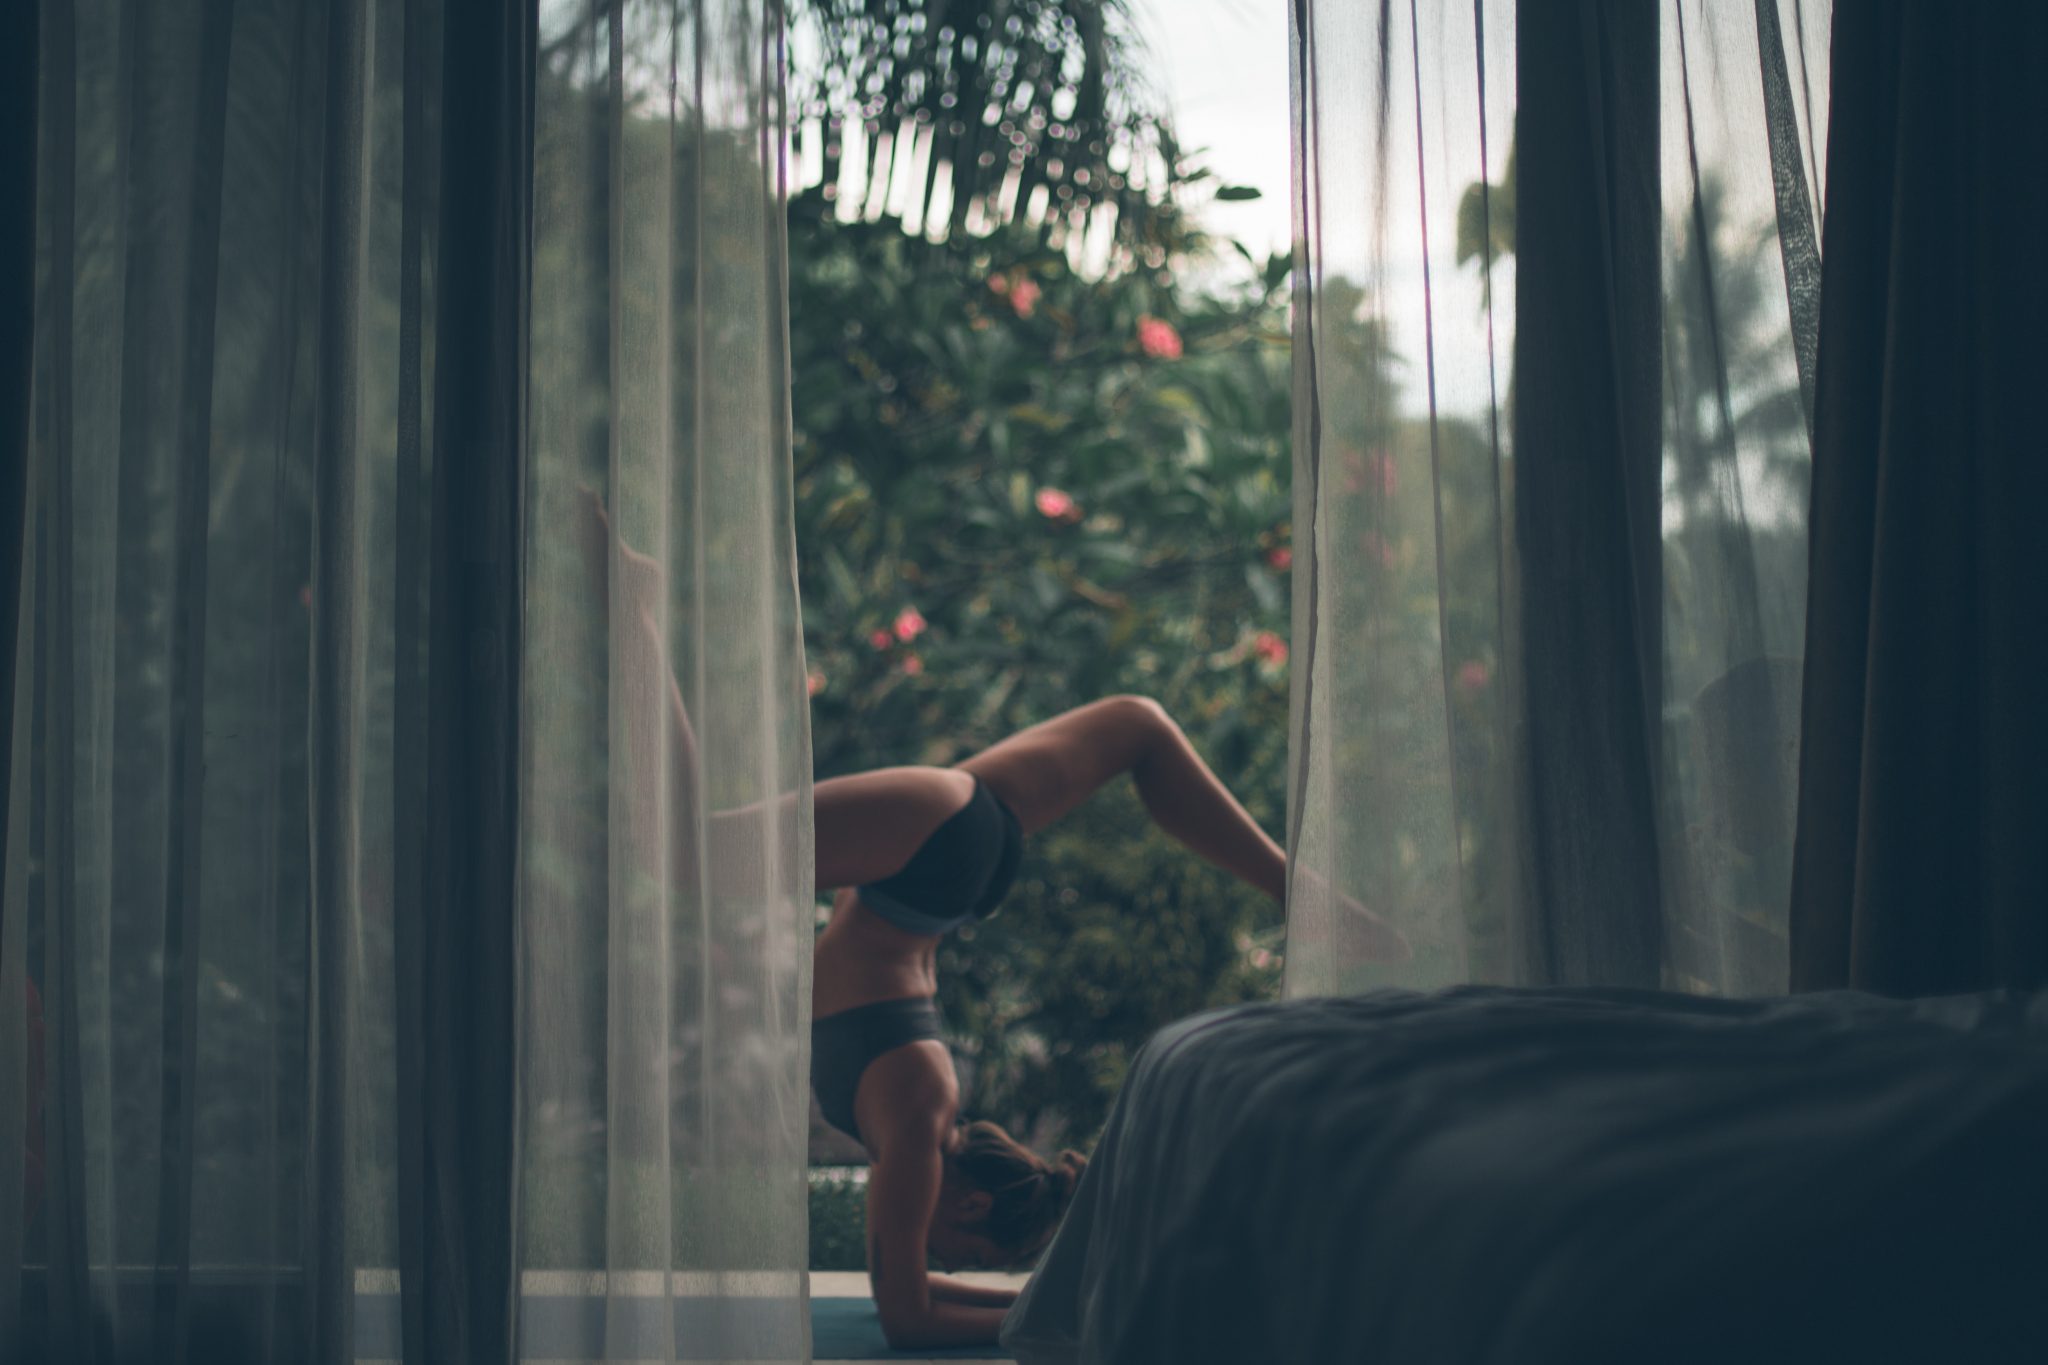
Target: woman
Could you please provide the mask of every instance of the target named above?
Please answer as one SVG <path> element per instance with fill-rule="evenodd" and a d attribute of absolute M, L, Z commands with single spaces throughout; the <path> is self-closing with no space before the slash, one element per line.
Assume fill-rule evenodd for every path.
<path fill-rule="evenodd" d="M 945 933 L 994 912 L 1014 877 L 1024 839 L 1062 817 L 1111 780 L 1128 772 L 1146 810 L 1163 830 L 1207 860 L 1280 902 L 1285 892 L 1285 857 L 1209 769 L 1162 707 L 1148 698 L 1121 695 L 1080 707 L 1018 733 L 952 768 L 896 767 L 821 781 L 815 787 L 817 878 L 820 889 L 836 889 L 831 919 L 814 948 L 812 1083 L 827 1121 L 860 1140 L 872 1158 L 867 1189 L 869 1271 L 884 1333 L 898 1350 L 991 1344 L 1015 1291 L 981 1288 L 926 1271 L 927 1256 L 944 1267 L 1013 1265 L 1036 1254 L 1053 1235 L 1086 1161 L 1070 1151 L 1053 1164 L 1034 1156 L 992 1123 L 957 1124 L 959 1088 L 934 1005 L 936 947 Z M 1406 945 L 1394 931 L 1374 920 L 1378 956 L 1406 956 Z"/>
<path fill-rule="evenodd" d="M 936 946 L 945 933 L 994 912 L 1015 877 L 1024 839 L 1064 816 L 1110 781 L 1128 772 L 1149 815 L 1170 836 L 1278 902 L 1286 895 L 1286 857 L 1214 775 L 1162 707 L 1145 697 L 1117 696 L 1085 705 L 1020 732 L 952 768 L 894 767 L 828 779 L 814 785 L 816 886 L 836 892 L 830 922 L 814 943 L 812 1085 L 827 1120 L 862 1143 L 871 1159 L 867 1193 L 867 1251 L 871 1282 L 884 1333 L 898 1350 L 993 1344 L 1014 1294 L 927 1272 L 928 1259 L 946 1268 L 1010 1266 L 1031 1258 L 1051 1239 L 1086 1163 L 1076 1152 L 1047 1163 L 991 1122 L 959 1122 L 959 1087 L 934 1006 Z M 627 611 L 614 614 L 626 671 L 663 679 L 677 771 L 671 789 L 685 808 L 695 799 L 694 743 L 652 610 L 662 576 L 656 563 L 613 538 L 600 501 L 586 492 L 586 549 L 598 583 L 617 578 Z M 1345 900 L 1366 956 L 1406 958 L 1406 941 L 1362 907 Z M 650 716 L 627 717 L 642 749 L 662 730 Z"/>

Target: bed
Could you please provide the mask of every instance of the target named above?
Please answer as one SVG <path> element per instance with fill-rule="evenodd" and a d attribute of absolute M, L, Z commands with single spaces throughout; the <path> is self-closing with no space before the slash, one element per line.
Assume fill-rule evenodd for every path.
<path fill-rule="evenodd" d="M 1670 1362 L 2048 1360 L 2048 993 L 1898 1002 L 1848 992 L 1737 1002 L 1647 992 L 1463 988 L 1238 1007 L 1192 1017 L 1156 1034 L 1136 1059 L 1066 1221 L 1005 1324 L 1002 1343 L 1022 1363 L 1373 1362 L 1377 1365 Z"/>

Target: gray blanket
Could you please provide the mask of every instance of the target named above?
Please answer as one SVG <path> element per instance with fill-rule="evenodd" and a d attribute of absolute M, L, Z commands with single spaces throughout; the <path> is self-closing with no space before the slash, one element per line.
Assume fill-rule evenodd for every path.
<path fill-rule="evenodd" d="M 1635 1362 L 2048 1360 L 2048 993 L 1897 1002 L 1846 992 L 1749 1003 L 1642 992 L 1471 988 L 1241 1007 L 1192 1017 L 1156 1034 L 1135 1062 L 1065 1224 L 1005 1325 L 1002 1342 L 1026 1365 L 1228 1362 L 1407 1365 Z"/>

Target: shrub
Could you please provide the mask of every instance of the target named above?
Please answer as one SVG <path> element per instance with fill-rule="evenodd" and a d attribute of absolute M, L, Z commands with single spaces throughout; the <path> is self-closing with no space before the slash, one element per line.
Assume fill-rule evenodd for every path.
<path fill-rule="evenodd" d="M 1026 230 L 928 243 L 885 223 L 838 223 L 820 197 L 792 203 L 791 281 L 797 535 L 818 776 L 909 762 L 950 764 L 1027 725 L 1108 693 L 1156 696 L 1270 833 L 1282 829 L 1286 751 L 1290 376 L 1282 257 L 1262 263 L 1251 285 L 1211 295 L 1184 287 L 1174 268 L 1088 277 Z M 971 1087 L 966 1107 L 1044 1142 L 1086 1140 L 1103 1118 L 1131 1050 L 1156 1028 L 1196 1008 L 1271 992 L 1278 910 L 1152 831 L 1134 799 L 1112 792 L 1035 841 L 1004 913 L 941 946 L 940 1003 Z M 1173 266 L 1208 249 L 1200 238 L 1175 228 Z"/>
<path fill-rule="evenodd" d="M 865 1184 L 845 1168 L 813 1168 L 809 1182 L 809 1265 L 812 1270 L 830 1271 L 865 1270 Z"/>

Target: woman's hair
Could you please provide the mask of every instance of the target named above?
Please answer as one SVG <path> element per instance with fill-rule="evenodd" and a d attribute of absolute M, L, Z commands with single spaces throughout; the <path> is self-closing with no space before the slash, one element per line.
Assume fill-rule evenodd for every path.
<path fill-rule="evenodd" d="M 982 1231 L 987 1238 L 1020 1261 L 1034 1255 L 1050 1240 L 1086 1167 L 1088 1159 L 1077 1151 L 1063 1150 L 1056 1162 L 1048 1162 L 1013 1139 L 1005 1130 L 993 1122 L 977 1121 L 966 1126 L 963 1148 L 956 1158 L 957 1170 L 968 1183 L 991 1195 L 992 1202 Z"/>

